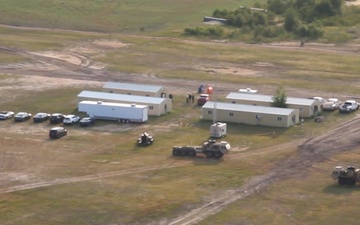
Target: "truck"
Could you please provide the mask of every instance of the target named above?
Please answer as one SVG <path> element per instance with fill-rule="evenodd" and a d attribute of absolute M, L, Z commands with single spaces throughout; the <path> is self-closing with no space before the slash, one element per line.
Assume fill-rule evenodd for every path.
<path fill-rule="evenodd" d="M 341 101 L 336 98 L 329 98 L 324 104 L 323 102 L 322 109 L 322 110 L 327 111 L 331 111 L 335 110 L 339 108 L 341 104 Z"/>
<path fill-rule="evenodd" d="M 337 180 L 338 184 L 341 185 L 354 185 L 358 182 L 360 182 L 360 169 L 356 169 L 356 167 L 354 166 L 348 166 L 345 168 L 341 166 L 335 166 L 333 170 L 331 176 L 334 180 Z"/>
<path fill-rule="evenodd" d="M 217 142 L 216 140 L 209 140 L 205 142 L 204 142 L 202 146 L 174 146 L 172 151 L 172 155 L 175 156 L 185 156 L 194 157 L 198 155 L 204 155 L 208 158 L 213 158 L 218 159 L 222 158 L 224 154 L 226 154 L 230 151 L 231 147 L 229 143 L 230 142 L 224 141 Z"/>
<path fill-rule="evenodd" d="M 87 113 L 88 116 L 96 119 L 113 120 L 120 122 L 144 122 L 148 120 L 148 106 L 144 105 L 129 104 L 109 102 L 95 101 L 85 101 L 78 102 L 78 111 Z"/>
<path fill-rule="evenodd" d="M 354 100 L 348 100 L 343 103 L 345 104 L 340 105 L 339 110 L 340 113 L 345 113 L 355 111 L 359 109 L 359 104 Z"/>

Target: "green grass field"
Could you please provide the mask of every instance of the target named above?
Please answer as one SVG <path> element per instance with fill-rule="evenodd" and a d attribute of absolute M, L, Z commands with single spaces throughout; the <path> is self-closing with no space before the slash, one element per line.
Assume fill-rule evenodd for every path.
<path fill-rule="evenodd" d="M 55 0 L 50 2 L 45 0 L 33 0 L 24 2 L 20 0 L 2 1 L 0 4 L 0 23 L 18 26 L 35 26 L 76 30 L 86 30 L 106 32 L 137 32 L 143 31 L 153 33 L 166 31 L 170 33 L 179 29 L 181 30 L 189 25 L 199 25 L 204 16 L 211 16 L 214 9 L 231 9 L 239 7 L 240 5 L 252 5 L 253 1 L 248 0 L 239 2 L 232 0 L 222 1 L 218 0 L 204 1 L 206 0 L 190 1 L 175 1 L 159 0 L 155 2 L 151 1 L 138 0 L 128 1 L 107 1 L 99 0 L 89 1 L 77 0 L 69 1 Z M 265 0 L 261 0 L 257 2 L 266 2 Z"/>
<path fill-rule="evenodd" d="M 173 112 L 164 116 L 151 118 L 145 126 L 130 126 L 99 120 L 96 126 L 84 129 L 77 126 L 68 127 L 69 135 L 61 140 L 48 141 L 49 123 L 34 124 L 30 121 L 18 124 L 10 120 L 0 122 L 0 191 L 7 186 L 16 186 L 28 183 L 56 182 L 52 185 L 0 194 L 0 223 L 8 225 L 30 225 L 153 224 L 166 218 L 175 218 L 216 197 L 240 187 L 252 177 L 266 173 L 283 160 L 297 155 L 295 147 L 279 149 L 279 145 L 298 139 L 315 137 L 357 115 L 340 115 L 336 112 L 324 112 L 326 119 L 323 123 L 315 123 L 312 118 L 305 120 L 304 124 L 287 129 L 253 126 L 229 123 L 227 139 L 234 149 L 221 161 L 200 158 L 171 158 L 172 145 L 199 145 L 208 138 L 211 122 L 200 120 L 200 108 L 185 104 L 181 96 L 175 96 Z M 359 54 L 340 51 L 312 51 L 305 48 L 284 49 L 208 41 L 183 39 L 179 33 L 187 26 L 200 24 L 203 16 L 211 14 L 214 9 L 235 8 L 241 5 L 252 5 L 254 1 L 159 1 L 155 2 L 141 0 L 127 1 L 87 1 L 3 0 L 0 4 L 0 23 L 9 25 L 77 30 L 87 32 L 0 27 L 0 47 L 10 48 L 15 51 L 0 51 L 0 65 L 33 62 L 31 56 L 18 54 L 16 50 L 35 51 L 59 51 L 91 43 L 95 40 L 112 40 L 128 44 L 127 48 L 116 48 L 97 54 L 89 54 L 91 61 L 105 63 L 111 72 L 125 72 L 139 74 L 154 74 L 160 78 L 213 82 L 214 75 L 198 68 L 198 64 L 210 68 L 221 64 L 244 68 L 257 68 L 258 63 L 267 63 L 275 66 L 271 72 L 264 70 L 261 77 L 240 76 L 229 73 L 216 76 L 217 81 L 242 86 L 261 85 L 276 88 L 279 83 L 289 88 L 295 87 L 309 93 L 317 91 L 338 95 L 358 96 L 359 71 Z M 359 150 L 333 156 L 327 161 L 315 165 L 289 179 L 275 182 L 262 191 L 233 203 L 222 211 L 204 220 L 198 224 L 268 224 L 272 225 L 303 224 L 323 224 L 356 223 L 360 219 L 356 212 L 359 193 L 358 187 L 340 188 L 331 179 L 330 174 L 334 164 L 357 164 Z M 16 87 L 2 90 L 0 109 L 27 110 L 34 114 L 39 111 L 71 113 L 76 111 L 76 95 L 88 86 L 74 87 L 65 87 L 49 90 L 21 90 L 23 83 L 19 84 L 21 75 L 0 74 L 0 88 Z M 145 130 L 156 135 L 154 145 L 144 148 L 135 145 L 138 135 Z M 154 36 L 169 36 L 178 38 L 154 38 Z"/>

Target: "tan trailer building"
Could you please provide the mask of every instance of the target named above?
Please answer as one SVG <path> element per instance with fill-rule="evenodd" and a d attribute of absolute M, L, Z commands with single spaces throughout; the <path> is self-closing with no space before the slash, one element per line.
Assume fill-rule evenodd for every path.
<path fill-rule="evenodd" d="M 314 116 L 317 116 L 320 111 L 321 113 L 321 102 L 317 100 L 312 99 L 302 98 L 287 97 L 286 103 L 288 107 L 292 109 L 296 109 L 300 111 L 300 117 L 307 118 Z M 226 97 L 226 102 L 237 104 L 245 104 L 257 106 L 264 106 L 271 107 L 272 101 L 273 96 L 268 95 L 252 94 L 233 92 L 230 92 Z"/>
<path fill-rule="evenodd" d="M 130 95 L 136 95 L 143 96 L 154 97 L 169 98 L 167 89 L 161 86 L 156 85 L 138 84 L 132 83 L 112 82 L 108 82 L 103 85 L 103 90 L 110 93 L 114 93 Z"/>
<path fill-rule="evenodd" d="M 202 119 L 214 121 L 214 116 L 216 119 L 216 121 L 238 123 L 253 125 L 257 125 L 275 127 L 282 127 L 287 128 L 299 123 L 299 111 L 295 109 L 285 108 L 268 107 L 262 106 L 257 106 L 242 104 L 237 104 L 222 102 L 216 102 L 208 101 L 202 108 Z"/>
<path fill-rule="evenodd" d="M 110 102 L 119 103 L 133 104 L 140 105 L 144 105 L 148 106 L 148 115 L 159 116 L 167 113 L 172 110 L 172 102 L 167 99 L 158 97 L 151 97 L 131 95 L 111 93 L 104 92 L 88 91 L 85 90 L 78 94 L 77 99 L 78 103 L 85 100 L 92 101 Z"/>

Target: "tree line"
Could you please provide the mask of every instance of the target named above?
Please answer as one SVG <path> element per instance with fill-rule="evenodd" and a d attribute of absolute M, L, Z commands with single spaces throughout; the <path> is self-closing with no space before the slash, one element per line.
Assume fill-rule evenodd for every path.
<path fill-rule="evenodd" d="M 240 7 L 234 10 L 218 9 L 214 10 L 212 14 L 213 17 L 226 19 L 226 25 L 236 29 L 229 33 L 228 37 L 233 37 L 242 33 L 252 32 L 255 39 L 268 38 L 272 38 L 287 35 L 292 35 L 292 37 L 310 40 L 318 39 L 323 36 L 324 32 L 323 27 L 328 19 L 342 15 L 343 11 L 344 0 L 268 0 L 267 4 L 263 5 L 255 2 L 254 7 Z M 184 33 L 188 35 L 201 36 L 222 37 L 225 33 L 223 27 L 217 28 L 210 27 L 202 28 L 196 27 L 194 28 L 185 28 Z"/>

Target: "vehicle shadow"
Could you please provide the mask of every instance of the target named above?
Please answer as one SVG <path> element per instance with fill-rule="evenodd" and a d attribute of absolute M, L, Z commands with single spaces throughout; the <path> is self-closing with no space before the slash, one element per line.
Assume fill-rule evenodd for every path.
<path fill-rule="evenodd" d="M 335 183 L 334 184 L 326 186 L 323 190 L 323 194 L 324 193 L 336 195 L 341 195 L 348 194 L 354 192 L 360 192 L 360 186 L 358 185 L 339 185 Z"/>

